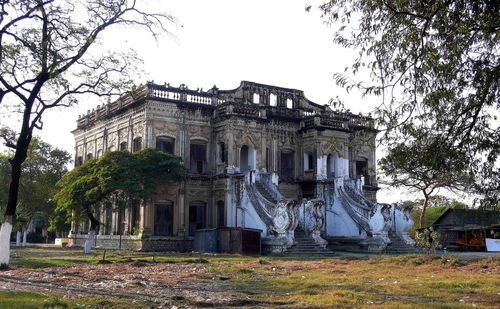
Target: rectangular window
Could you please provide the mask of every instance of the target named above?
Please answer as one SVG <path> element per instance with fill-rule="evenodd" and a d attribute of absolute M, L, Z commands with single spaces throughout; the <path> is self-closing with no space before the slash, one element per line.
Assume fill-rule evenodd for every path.
<path fill-rule="evenodd" d="M 287 182 L 290 182 L 294 180 L 294 153 L 292 152 L 282 152 L 281 155 L 281 164 L 280 179 Z"/>
<path fill-rule="evenodd" d="M 84 157 L 80 156 L 75 160 L 75 165 L 76 167 L 82 165 L 83 163 L 83 158 Z"/>
<path fill-rule="evenodd" d="M 190 145 L 190 172 L 196 174 L 206 174 L 207 172 L 206 148 L 206 144 L 196 144 L 196 143 Z"/>
<path fill-rule="evenodd" d="M 198 229 L 202 229 L 206 227 L 206 204 L 201 202 L 195 202 L 190 204 L 189 211 L 189 234 L 190 236 L 194 236 L 194 231 Z"/>
<path fill-rule="evenodd" d="M 173 202 L 168 202 L 170 203 L 155 204 L 154 225 L 154 235 L 159 236 L 169 236 L 173 235 Z"/>
<path fill-rule="evenodd" d="M 269 148 L 266 148 L 265 159 L 265 161 L 266 171 L 268 171 L 269 173 L 270 169 L 270 153 Z"/>
<path fill-rule="evenodd" d="M 304 153 L 304 171 L 313 171 L 314 169 L 314 157 L 312 153 Z"/>
<path fill-rule="evenodd" d="M 218 201 L 217 204 L 217 227 L 221 227 L 225 226 L 225 216 L 224 201 Z"/>
<path fill-rule="evenodd" d="M 174 145 L 175 139 L 174 139 L 170 137 L 163 136 L 159 136 L 157 137 L 156 138 L 156 149 L 161 151 L 169 153 L 174 154 Z"/>

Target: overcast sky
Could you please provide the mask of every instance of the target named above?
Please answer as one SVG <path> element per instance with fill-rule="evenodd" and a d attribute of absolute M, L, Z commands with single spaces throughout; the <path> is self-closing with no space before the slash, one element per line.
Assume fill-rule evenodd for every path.
<path fill-rule="evenodd" d="M 103 49 L 113 49 L 134 47 L 144 62 L 143 69 L 145 73 L 137 82 L 153 80 L 157 83 L 167 82 L 173 85 L 186 84 L 191 88 L 210 89 L 214 84 L 221 89 L 232 89 L 237 87 L 242 79 L 267 84 L 304 90 L 306 97 L 319 104 L 326 104 L 332 98 L 339 97 L 350 111 L 368 113 L 382 98 L 361 98 L 359 94 L 349 93 L 335 85 L 332 75 L 337 72 L 342 72 L 351 62 L 355 53 L 333 45 L 332 40 L 334 30 L 324 23 L 318 10 L 305 12 L 306 3 L 318 4 L 318 1 L 288 0 L 256 0 L 252 1 L 232 0 L 205 1 L 201 0 L 152 0 L 149 10 L 171 13 L 177 20 L 177 24 L 168 25 L 171 35 L 162 37 L 157 42 L 144 32 L 114 29 L 101 39 Z M 46 112 L 44 116 L 44 128 L 36 134 L 53 145 L 74 153 L 74 141 L 71 131 L 76 128 L 77 116 L 103 103 L 94 98 L 80 102 L 79 106 Z M 14 118 L 3 111 L 0 115 L 3 123 L 12 124 Z M 387 192 L 379 192 L 379 201 L 397 201 L 394 195 L 387 199 Z"/>

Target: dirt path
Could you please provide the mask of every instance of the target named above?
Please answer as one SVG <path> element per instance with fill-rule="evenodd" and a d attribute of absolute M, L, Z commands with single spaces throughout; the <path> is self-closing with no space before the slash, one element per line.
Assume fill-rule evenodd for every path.
<path fill-rule="evenodd" d="M 105 298 L 111 297 L 132 300 L 143 299 L 160 305 L 174 303 L 183 307 L 239 307 L 247 305 L 259 305 L 246 296 L 244 292 L 231 290 L 223 278 L 211 277 L 207 271 L 205 265 L 195 264 L 142 263 L 132 262 L 100 265 L 89 265 L 85 264 L 63 267 L 36 269 L 16 268 L 6 271 L 0 272 L 0 290 L 9 291 L 21 291 L 41 293 L 54 293 L 70 298 L 98 297 Z"/>

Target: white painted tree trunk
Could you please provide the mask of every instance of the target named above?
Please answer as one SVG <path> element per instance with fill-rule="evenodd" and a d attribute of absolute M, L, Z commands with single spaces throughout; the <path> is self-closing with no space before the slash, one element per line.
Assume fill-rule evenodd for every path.
<path fill-rule="evenodd" d="M 10 237 L 12 230 L 12 216 L 6 216 L 2 225 L 1 224 L 0 233 L 0 265 L 4 265 L 3 264 L 7 265 L 9 264 L 10 252 Z"/>
<path fill-rule="evenodd" d="M 27 230 L 24 230 L 23 232 L 23 236 L 22 245 L 24 248 L 27 244 L 27 234 L 28 234 Z"/>
<path fill-rule="evenodd" d="M 88 232 L 88 236 L 86 242 L 85 240 L 84 249 L 84 254 L 89 254 L 91 253 L 91 249 L 94 243 L 95 237 L 95 232 L 96 231 L 92 230 Z"/>
<path fill-rule="evenodd" d="M 22 233 L 19 229 L 16 234 L 16 245 L 17 247 L 21 246 L 21 234 L 22 236 L 21 232 Z"/>

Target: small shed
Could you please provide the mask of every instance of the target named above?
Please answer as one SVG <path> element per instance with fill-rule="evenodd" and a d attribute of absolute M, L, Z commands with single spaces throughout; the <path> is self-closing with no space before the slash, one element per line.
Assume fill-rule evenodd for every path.
<path fill-rule="evenodd" d="M 195 230 L 193 249 L 198 252 L 225 253 L 249 255 L 261 255 L 261 230 L 256 229 L 233 227 L 219 227 L 221 228 L 201 229 Z"/>
<path fill-rule="evenodd" d="M 218 235 L 219 231 L 215 228 L 207 229 L 201 229 L 195 230 L 193 245 L 193 250 L 200 252 L 207 252 L 214 253 L 218 252 Z"/>
<path fill-rule="evenodd" d="M 233 227 L 224 227 L 219 229 L 219 252 L 224 253 L 228 253 L 250 255 L 261 255 L 261 230 L 256 229 Z"/>
<path fill-rule="evenodd" d="M 485 238 L 493 238 L 498 234 L 500 225 L 500 212 L 480 209 L 455 209 L 449 208 L 430 226 L 441 235 L 441 240 L 442 247 L 449 250 L 462 251 L 486 251 L 486 247 Z"/>

